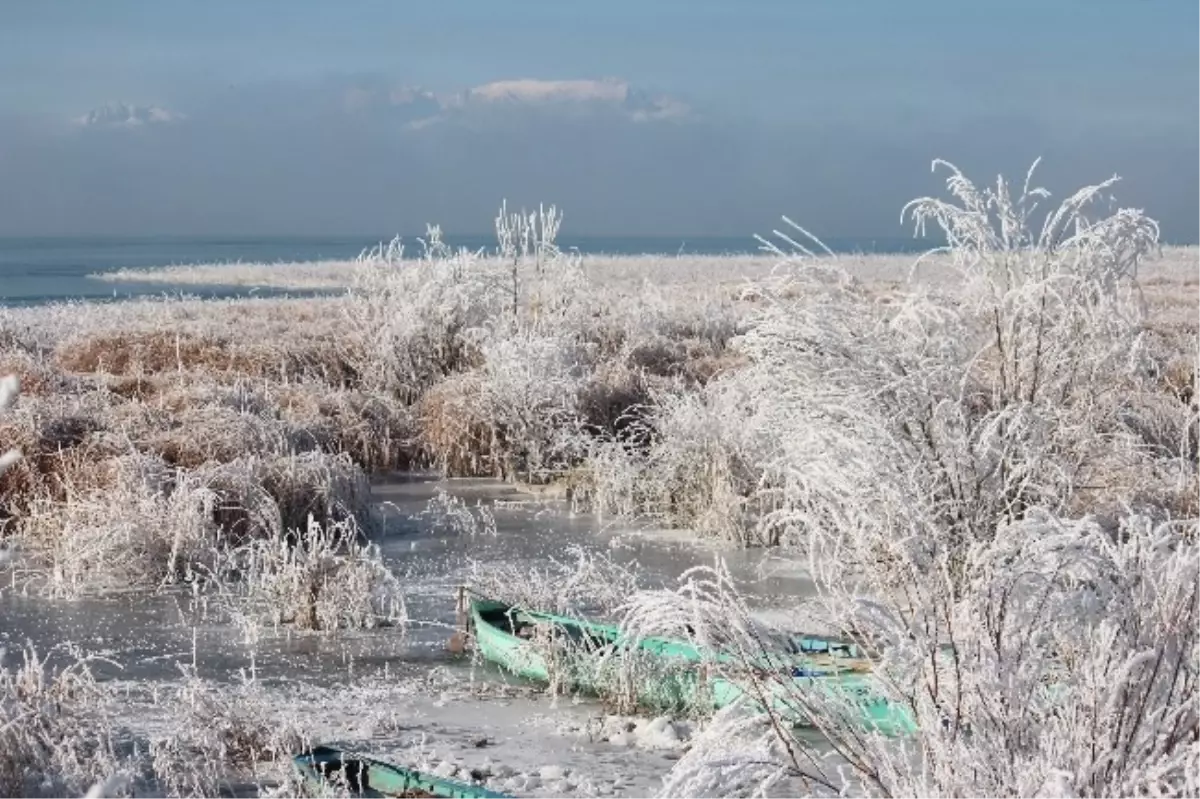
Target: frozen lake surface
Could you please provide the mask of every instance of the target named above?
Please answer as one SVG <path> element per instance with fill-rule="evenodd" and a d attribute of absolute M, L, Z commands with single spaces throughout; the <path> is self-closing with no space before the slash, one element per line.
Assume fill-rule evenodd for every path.
<path fill-rule="evenodd" d="M 11 664 L 28 641 L 44 654 L 69 642 L 87 654 L 105 657 L 94 666 L 95 674 L 121 687 L 125 702 L 122 713 L 130 729 L 153 729 L 158 708 L 154 696 L 180 682 L 183 666 L 194 665 L 199 678 L 233 684 L 252 673 L 273 701 L 322 738 L 400 762 L 484 774 L 494 787 L 530 795 L 645 795 L 656 790 L 659 779 L 686 746 L 693 724 L 663 720 L 610 717 L 598 702 L 551 697 L 472 658 L 452 655 L 446 646 L 456 621 L 455 600 L 458 586 L 469 579 L 472 561 L 545 569 L 553 559 L 567 562 L 572 546 L 638 566 L 648 586 L 671 585 L 682 572 L 722 557 L 752 603 L 767 612 L 813 590 L 797 564 L 782 560 L 777 553 L 711 547 L 679 533 L 604 525 L 596 516 L 571 513 L 565 503 L 545 500 L 491 480 L 443 480 L 421 475 L 397 475 L 375 482 L 375 508 L 383 520 L 378 542 L 388 564 L 404 583 L 410 624 L 406 635 L 396 628 L 317 635 L 280 630 L 249 642 L 241 629 L 211 613 L 187 591 L 76 601 L 48 601 L 7 591 L 0 599 L 0 642 Z M 421 513 L 441 490 L 473 507 L 480 503 L 493 509 L 497 534 L 469 536 L 434 528 Z"/>

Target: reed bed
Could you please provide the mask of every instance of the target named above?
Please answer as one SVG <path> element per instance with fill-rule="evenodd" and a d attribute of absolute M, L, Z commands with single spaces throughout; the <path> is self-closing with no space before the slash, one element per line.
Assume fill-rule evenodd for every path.
<path fill-rule="evenodd" d="M 366 251 L 351 264 L 190 267 L 109 277 L 345 289 L 341 295 L 301 299 L 159 300 L 109 305 L 68 304 L 0 313 L 0 363 L 23 380 L 25 393 L 0 416 L 0 440 L 23 453 L 0 477 L 4 539 L 21 553 L 16 567 L 28 588 L 62 596 L 190 583 L 219 593 L 243 619 L 325 631 L 403 622 L 402 586 L 361 537 L 370 532 L 369 475 L 428 465 L 447 473 L 564 486 L 576 505 L 628 520 L 677 526 L 735 545 L 788 547 L 805 554 L 823 595 L 817 613 L 830 629 L 884 651 L 879 690 L 922 722 L 914 744 L 851 731 L 844 701 L 792 695 L 835 750 L 816 752 L 770 716 L 725 714 L 667 779 L 669 794 L 760 792 L 781 779 L 802 779 L 812 792 L 885 794 L 1194 794 L 1200 739 L 1195 703 L 1200 648 L 1195 633 L 1198 492 L 1197 249 L 1158 247 L 1156 224 L 1136 209 L 1096 215 L 1091 208 L 1112 183 L 1082 189 L 1048 212 L 1033 210 L 1042 189 L 981 188 L 950 167 L 947 198 L 920 198 L 905 210 L 910 223 L 939 227 L 949 246 L 928 257 L 830 255 L 793 225 L 765 243 L 761 256 L 585 257 L 557 249 L 558 210 L 499 214 L 494 252 L 452 250 L 434 227 L 409 255 L 397 241 Z M 695 575 L 677 591 L 638 593 L 621 581 L 628 634 L 687 636 L 762 658 L 779 638 L 746 616 L 735 587 L 720 575 Z M 531 589 L 514 598 L 546 605 L 567 595 Z M 198 776 L 176 784 L 180 793 L 214 788 Z"/>

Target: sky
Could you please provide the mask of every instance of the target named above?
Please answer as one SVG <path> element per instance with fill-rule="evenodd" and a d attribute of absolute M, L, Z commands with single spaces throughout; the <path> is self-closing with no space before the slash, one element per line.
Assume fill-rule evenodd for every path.
<path fill-rule="evenodd" d="M 117 235 L 377 235 L 422 232 L 427 222 L 461 234 L 487 232 L 502 198 L 512 206 L 556 203 L 565 212 L 564 231 L 579 235 L 746 235 L 769 231 L 784 213 L 820 236 L 869 238 L 904 237 L 899 211 L 907 200 L 944 189 L 931 159 L 948 159 L 981 183 L 1002 172 L 1018 183 L 1034 158 L 1043 157 L 1039 181 L 1058 198 L 1118 173 L 1117 204 L 1142 208 L 1160 221 L 1166 240 L 1196 242 L 1200 218 L 1200 8 L 1190 0 L 1019 0 L 990 4 L 950 0 L 824 2 L 679 0 L 387 2 L 165 2 L 5 0 L 0 6 L 0 236 Z"/>

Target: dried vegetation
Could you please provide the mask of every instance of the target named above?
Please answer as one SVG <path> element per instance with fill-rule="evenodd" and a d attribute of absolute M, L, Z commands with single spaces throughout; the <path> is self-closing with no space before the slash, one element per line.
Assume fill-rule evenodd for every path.
<path fill-rule="evenodd" d="M 1137 210 L 1093 217 L 1089 208 L 1111 184 L 1081 190 L 1051 211 L 1034 212 L 1043 190 L 980 189 L 951 168 L 950 199 L 920 198 L 905 211 L 916 224 L 937 224 L 950 246 L 926 259 L 810 256 L 792 230 L 767 257 L 602 259 L 557 250 L 558 211 L 499 215 L 495 253 L 452 250 L 431 227 L 416 258 L 405 258 L 399 240 L 366 252 L 351 265 L 303 269 L 305 285 L 347 284 L 344 296 L 302 299 L 178 300 L 11 310 L 0 316 L 0 366 L 19 376 L 25 392 L 0 418 L 0 440 L 24 454 L 0 475 L 1 535 L 22 552 L 17 571 L 25 587 L 63 597 L 188 583 L 216 591 L 247 624 L 327 630 L 404 623 L 402 586 L 360 534 L 370 526 L 369 475 L 427 465 L 449 474 L 566 485 L 575 503 L 627 519 L 674 525 L 741 545 L 781 545 L 807 552 L 826 601 L 818 609 L 831 630 L 887 650 L 879 689 L 921 721 L 922 737 L 911 747 L 848 731 L 844 704 L 794 696 L 835 749 L 816 753 L 771 720 L 723 716 L 667 780 L 673 794 L 754 792 L 799 777 L 809 790 L 889 795 L 1189 793 L 1197 788 L 1195 581 L 1198 456 L 1196 249 L 1157 250 L 1157 226 Z M 72 791 L 103 775 L 111 745 L 102 722 L 75 720 L 69 701 L 88 681 L 28 664 L 4 683 L 5 793 L 41 779 Z M 190 773 L 182 764 L 279 755 L 293 740 L 190 686 L 182 701 L 202 718 L 229 721 L 155 744 L 154 757 L 174 794 L 227 790 L 211 767 Z M 631 635 L 709 636 L 759 658 L 766 641 L 721 576 L 635 599 L 625 620 Z M 227 267 L 229 282 L 286 285 L 289 267 Z M 569 586 L 512 598 L 551 608 L 573 599 Z M 211 279 L 210 271 L 175 269 L 170 280 Z M 510 591 L 539 584 L 529 575 L 496 583 Z M 632 586 L 612 579 L 615 602 L 632 596 Z"/>

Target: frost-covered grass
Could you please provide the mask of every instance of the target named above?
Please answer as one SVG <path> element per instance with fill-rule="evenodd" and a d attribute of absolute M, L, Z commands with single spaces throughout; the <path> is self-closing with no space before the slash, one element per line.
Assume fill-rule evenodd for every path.
<path fill-rule="evenodd" d="M 382 562 L 376 545 L 362 542 L 361 532 L 353 521 L 319 523 L 310 518 L 306 528 L 291 535 L 278 533 L 253 539 L 230 553 L 219 568 L 236 572 L 237 578 L 221 581 L 234 614 L 254 634 L 260 629 L 286 625 L 299 630 L 330 631 L 400 625 L 407 621 L 402 583 Z"/>
<path fill-rule="evenodd" d="M 30 655 L 31 660 L 0 674 L 0 701 L 5 745 L 0 761 L 5 796 L 295 796 L 303 794 L 290 769 L 290 756 L 311 744 L 326 742 L 445 777 L 523 796 L 642 796 L 654 792 L 666 755 L 676 757 L 687 748 L 693 727 L 664 717 L 650 718 L 611 715 L 585 706 L 573 707 L 504 686 L 438 672 L 401 678 L 381 674 L 344 683 L 262 682 L 250 674 L 232 683 L 215 682 L 184 666 L 180 678 L 160 685 L 96 682 L 69 654 L 61 666 Z"/>
<path fill-rule="evenodd" d="M 117 764 L 112 727 L 103 698 L 103 690 L 93 678 L 88 661 L 77 657 L 68 665 L 56 668 L 48 666 L 45 658 L 28 648 L 21 655 L 19 664 L 0 666 L 0 793 L 6 796 L 47 796 L 78 795 L 113 773 Z"/>
<path fill-rule="evenodd" d="M 330 260 L 305 263 L 223 263 L 117 270 L 92 274 L 90 278 L 112 282 L 165 283 L 175 285 L 233 285 L 295 290 L 318 289 L 348 289 L 372 270 L 372 262 L 413 263 L 423 260 L 423 247 L 403 247 L 397 242 L 392 247 L 370 250 L 355 261 Z M 636 286 L 649 276 L 658 284 L 713 283 L 735 285 L 746 277 L 756 278 L 769 275 L 777 260 L 770 255 L 622 255 L 588 254 L 582 264 L 590 279 L 605 284 L 623 284 Z M 912 262 L 908 256 L 862 256 L 865 268 L 882 277 L 900 273 Z M 494 260 L 505 266 L 505 258 L 493 251 L 472 254 L 482 260 Z"/>
<path fill-rule="evenodd" d="M 170 715 L 166 728 L 150 738 L 144 769 L 149 772 L 151 784 L 166 796 L 211 796 L 247 793 L 247 788 L 261 789 L 277 785 L 290 785 L 290 757 L 312 743 L 296 716 L 281 711 L 262 685 L 252 680 L 231 686 L 208 682 L 185 670 L 183 682 L 170 688 L 156 703 Z"/>
<path fill-rule="evenodd" d="M 302 290 L 340 288 L 349 284 L 360 265 L 357 260 L 328 260 L 317 262 L 237 262 L 202 264 L 187 264 L 139 269 L 127 268 L 90 274 L 89 278 L 110 282 L 168 283 L 174 285 L 208 285 L 270 287 Z"/>
<path fill-rule="evenodd" d="M 186 668 L 182 680 L 140 702 L 142 714 L 131 728 L 129 712 L 130 696 L 92 676 L 90 661 L 68 647 L 46 657 L 26 648 L 17 664 L 0 668 L 0 791 L 6 796 L 210 796 L 255 793 L 289 782 L 290 757 L 306 743 L 302 721 L 280 709 L 261 684 L 252 679 L 232 686 L 202 680 Z M 163 721 L 146 727 L 147 718 L 161 717 Z"/>
<path fill-rule="evenodd" d="M 856 733 L 843 702 L 792 696 L 824 734 L 818 751 L 770 719 L 724 714 L 669 776 L 673 794 L 752 792 L 778 778 L 805 779 L 812 790 L 879 794 L 1188 793 L 1197 762 L 1195 623 L 1198 495 L 1197 249 L 1157 249 L 1157 227 L 1139 211 L 1091 212 L 1111 183 L 1083 190 L 1046 212 L 1041 190 L 981 189 L 951 170 L 949 199 L 923 198 L 906 209 L 908 221 L 941 227 L 951 246 L 920 261 L 906 256 L 810 257 L 800 231 L 786 230 L 777 253 L 728 257 L 583 257 L 556 249 L 557 210 L 498 216 L 495 252 L 451 251 L 434 227 L 409 258 L 395 241 L 346 264 L 174 267 L 162 280 L 346 287 L 343 295 L 308 299 L 166 300 L 9 310 L 0 315 L 0 370 L 20 376 L 23 394 L 0 418 L 0 442 L 23 453 L 0 477 L 4 535 L 26 588 L 63 596 L 184 584 L 218 593 L 234 616 L 253 625 L 336 629 L 403 622 L 403 587 L 356 532 L 370 530 L 368 475 L 415 466 L 561 487 L 577 506 L 743 545 L 789 547 L 807 555 L 823 601 L 797 611 L 880 652 L 879 690 L 917 717 L 922 733 L 907 743 Z M 640 594 L 597 561 L 554 574 L 481 574 L 501 596 L 547 608 L 585 612 L 587 600 L 624 612 L 630 633 L 691 636 L 760 657 L 778 637 L 745 614 L 734 585 L 697 575 L 677 592 Z M 495 527 L 484 513 L 443 501 L 429 519 L 478 536 Z"/>

